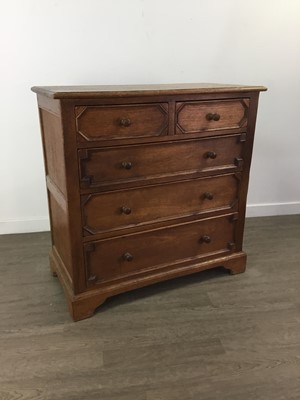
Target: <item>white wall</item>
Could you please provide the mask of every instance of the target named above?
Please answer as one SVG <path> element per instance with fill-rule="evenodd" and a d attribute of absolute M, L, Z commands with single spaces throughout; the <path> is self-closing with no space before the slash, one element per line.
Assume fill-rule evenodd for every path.
<path fill-rule="evenodd" d="M 0 72 L 1 82 L 0 111 L 1 115 L 0 202 L 0 233 L 35 231 L 48 229 L 47 207 L 40 137 L 35 96 L 30 90 L 31 85 L 203 82 L 262 84 L 268 87 L 269 91 L 261 95 L 248 201 L 248 215 L 270 215 L 300 212 L 299 158 L 300 142 L 299 121 L 300 105 L 300 0 L 294 0 L 126 0 L 0 0 L 0 37 L 1 53 Z"/>

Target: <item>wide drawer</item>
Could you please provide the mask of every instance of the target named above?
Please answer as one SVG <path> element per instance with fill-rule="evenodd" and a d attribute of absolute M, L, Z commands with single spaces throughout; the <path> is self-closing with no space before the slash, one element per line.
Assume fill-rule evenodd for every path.
<path fill-rule="evenodd" d="M 159 136 L 167 134 L 168 120 L 168 103 L 158 103 L 156 104 L 122 105 L 114 106 L 79 106 L 75 107 L 76 123 L 76 128 L 79 141 L 97 141 L 115 139 L 124 139 L 144 137 Z"/>
<path fill-rule="evenodd" d="M 87 286 L 91 286 L 95 284 L 120 278 L 127 275 L 134 274 L 148 270 L 167 267 L 187 262 L 199 262 L 206 258 L 213 256 L 219 256 L 234 250 L 235 214 L 222 216 L 168 227 L 141 233 L 86 243 L 84 247 Z"/>
<path fill-rule="evenodd" d="M 203 101 L 198 101 L 179 103 L 176 104 L 176 134 L 189 133 L 198 133 L 208 131 L 210 131 L 243 128 L 247 126 L 247 119 L 249 104 L 249 99 L 237 99 L 233 100 Z"/>
<path fill-rule="evenodd" d="M 208 178 L 203 178 L 171 183 L 126 190 L 93 194 L 82 197 L 82 210 L 84 233 L 85 235 L 96 234 L 121 229 L 191 216 L 196 216 L 206 212 L 220 210 L 230 210 L 237 204 L 239 176 L 236 174 L 229 174 Z"/>
<path fill-rule="evenodd" d="M 106 188 L 121 184 L 137 183 L 149 184 L 156 180 L 175 179 L 182 175 L 192 175 L 196 176 L 206 172 L 234 170 L 242 169 L 243 145 L 246 137 L 242 135 L 231 135 L 187 141 L 163 142 L 152 144 L 136 145 L 116 147 L 82 149 L 78 150 L 81 188 Z"/>

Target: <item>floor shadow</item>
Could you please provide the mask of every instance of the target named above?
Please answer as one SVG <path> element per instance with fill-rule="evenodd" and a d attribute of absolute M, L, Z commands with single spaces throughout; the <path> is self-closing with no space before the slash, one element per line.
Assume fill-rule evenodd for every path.
<path fill-rule="evenodd" d="M 99 312 L 105 312 L 113 308 L 139 300 L 170 291 L 176 290 L 193 284 L 200 284 L 206 281 L 220 279 L 224 278 L 224 276 L 228 275 L 228 271 L 222 267 L 215 268 L 184 276 L 157 283 L 141 288 L 136 289 L 110 297 L 101 305 L 95 310 L 95 314 Z"/>

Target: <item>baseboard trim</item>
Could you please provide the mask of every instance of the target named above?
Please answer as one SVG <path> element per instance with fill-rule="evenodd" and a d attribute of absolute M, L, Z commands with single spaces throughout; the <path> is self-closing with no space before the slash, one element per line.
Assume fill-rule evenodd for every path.
<path fill-rule="evenodd" d="M 22 233 L 37 232 L 50 231 L 50 226 L 49 219 L 46 215 L 42 217 L 36 217 L 20 219 L 15 219 L 5 220 L 0 221 L 0 234 L 9 234 Z"/>
<path fill-rule="evenodd" d="M 46 216 L 42 217 L 38 217 L 14 220 L 15 219 L 0 221 L 0 234 L 8 234 L 23 233 L 36 232 L 49 231 L 50 229 L 49 218 Z M 247 205 L 246 217 L 261 217 L 266 216 L 287 215 L 300 214 L 300 202 L 290 202 L 286 203 L 273 203 L 251 204 Z"/>
<path fill-rule="evenodd" d="M 286 203 L 273 203 L 251 204 L 247 205 L 246 217 L 261 217 L 266 216 L 287 215 L 300 214 L 300 202 L 290 202 Z"/>

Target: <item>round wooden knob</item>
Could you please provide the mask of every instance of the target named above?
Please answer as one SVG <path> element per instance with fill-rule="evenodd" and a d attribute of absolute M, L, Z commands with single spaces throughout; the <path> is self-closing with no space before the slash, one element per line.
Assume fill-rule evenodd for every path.
<path fill-rule="evenodd" d="M 122 205 L 121 210 L 122 213 L 127 215 L 131 214 L 131 208 L 124 206 L 123 207 Z"/>
<path fill-rule="evenodd" d="M 128 118 L 121 118 L 120 121 L 120 125 L 124 127 L 127 127 L 131 125 L 131 120 Z"/>
<path fill-rule="evenodd" d="M 211 237 L 207 235 L 203 235 L 200 240 L 202 244 L 203 243 L 207 243 L 207 244 L 211 242 Z"/>
<path fill-rule="evenodd" d="M 121 163 L 122 168 L 125 169 L 130 170 L 132 168 L 132 164 L 131 162 L 127 162 L 125 161 Z"/>
<path fill-rule="evenodd" d="M 233 242 L 228 242 L 228 248 L 231 250 L 235 250 L 236 246 L 237 245 Z"/>
<path fill-rule="evenodd" d="M 205 192 L 204 194 L 204 198 L 210 200 L 212 200 L 214 197 L 213 193 L 209 192 Z"/>
<path fill-rule="evenodd" d="M 126 261 L 131 262 L 133 259 L 133 255 L 131 253 L 127 252 L 123 254 L 123 259 Z"/>
<path fill-rule="evenodd" d="M 212 151 L 207 151 L 209 152 L 205 153 L 205 157 L 208 158 L 214 159 L 218 156 L 217 155 L 216 153 Z"/>
<path fill-rule="evenodd" d="M 206 115 L 206 119 L 209 121 L 219 121 L 220 119 L 220 114 L 214 113 L 209 113 Z"/>

